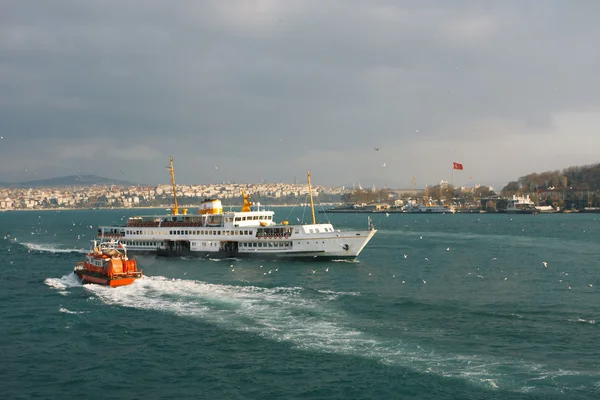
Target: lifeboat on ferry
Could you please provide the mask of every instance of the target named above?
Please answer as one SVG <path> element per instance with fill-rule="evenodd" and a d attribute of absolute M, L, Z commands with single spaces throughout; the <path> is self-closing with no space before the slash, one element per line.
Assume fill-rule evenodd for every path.
<path fill-rule="evenodd" d="M 112 240 L 98 244 L 94 241 L 91 249 L 86 255 L 85 261 L 77 263 L 74 269 L 74 273 L 81 279 L 83 283 L 91 283 L 115 287 L 128 285 L 142 277 L 142 270 L 138 271 L 136 260 L 132 259 L 128 259 L 125 245 L 117 241 Z"/>

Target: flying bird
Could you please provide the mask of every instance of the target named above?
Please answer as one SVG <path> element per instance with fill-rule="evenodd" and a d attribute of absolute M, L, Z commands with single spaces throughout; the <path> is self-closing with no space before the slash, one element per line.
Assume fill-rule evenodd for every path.
<path fill-rule="evenodd" d="M 380 151 L 380 148 L 374 148 L 375 151 Z"/>
<path fill-rule="evenodd" d="M 547 263 L 548 262 L 544 261 L 542 263 L 544 266 L 545 267 L 547 268 Z"/>

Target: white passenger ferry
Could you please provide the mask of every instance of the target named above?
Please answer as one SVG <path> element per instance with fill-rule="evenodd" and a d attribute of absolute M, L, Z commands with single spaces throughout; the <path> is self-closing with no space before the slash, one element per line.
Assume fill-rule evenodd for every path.
<path fill-rule="evenodd" d="M 508 199 L 508 201 L 506 209 L 506 213 L 515 214 L 540 214 L 540 209 L 536 208 L 535 203 L 531 200 L 529 195 L 521 196 L 513 195 L 511 199 Z"/>
<path fill-rule="evenodd" d="M 312 217 L 312 224 L 289 224 L 287 220 L 277 222 L 273 211 L 263 210 L 249 201 L 250 196 L 242 192 L 244 202 L 241 211 L 224 212 L 221 201 L 217 199 L 207 199 L 202 202 L 197 214 L 189 214 L 186 209 L 179 209 L 177 199 L 173 161 L 171 157 L 169 166 L 174 197 L 174 206 L 171 214 L 163 215 L 137 216 L 129 218 L 124 226 L 100 226 L 98 237 L 106 240 L 117 239 L 126 244 L 128 251 L 132 253 L 142 252 L 168 256 L 181 255 L 193 255 L 212 258 L 243 258 L 254 257 L 264 259 L 295 258 L 306 259 L 353 259 L 357 257 L 376 232 L 369 218 L 367 230 L 337 230 L 329 223 L 316 223 L 309 172 L 308 179 Z"/>

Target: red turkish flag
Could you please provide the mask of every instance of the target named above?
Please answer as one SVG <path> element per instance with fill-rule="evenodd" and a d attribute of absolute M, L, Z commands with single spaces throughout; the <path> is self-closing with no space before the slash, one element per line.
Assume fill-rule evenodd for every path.
<path fill-rule="evenodd" d="M 453 169 L 459 170 L 463 170 L 463 165 L 459 163 L 453 162 Z"/>

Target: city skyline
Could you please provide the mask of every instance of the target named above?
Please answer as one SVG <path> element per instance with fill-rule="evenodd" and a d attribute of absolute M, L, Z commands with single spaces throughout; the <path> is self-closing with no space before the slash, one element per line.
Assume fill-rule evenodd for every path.
<path fill-rule="evenodd" d="M 534 5 L 519 1 L 492 2 L 464 1 L 393 2 L 297 1 L 183 1 L 170 5 L 157 1 L 77 3 L 65 0 L 31 3 L 9 0 L 0 7 L 0 182 L 28 181 L 70 175 L 95 175 L 147 184 L 164 184 L 169 180 L 165 167 L 173 155 L 178 183 L 277 182 L 303 181 L 309 169 L 316 184 L 330 187 L 377 180 L 379 186 L 410 188 L 414 176 L 419 186 L 453 180 L 456 186 L 484 184 L 499 188 L 525 174 L 598 163 L 600 111 L 597 40 L 600 28 L 595 20 L 600 4 L 591 1 L 576 5 L 555 0 Z M 452 171 L 453 162 L 464 164 L 464 171 Z"/>

